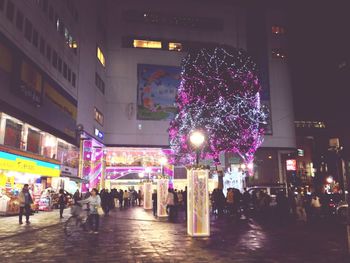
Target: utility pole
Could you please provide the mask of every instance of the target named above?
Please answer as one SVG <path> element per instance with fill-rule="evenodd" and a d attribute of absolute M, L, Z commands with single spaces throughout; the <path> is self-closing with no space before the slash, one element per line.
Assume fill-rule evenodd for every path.
<path fill-rule="evenodd" d="M 343 148 L 339 143 L 339 139 L 337 138 L 333 138 L 329 140 L 330 151 L 334 151 L 337 157 L 336 163 L 336 167 L 339 178 L 340 178 L 339 174 L 340 172 L 342 176 L 343 184 L 344 200 L 346 201 L 348 205 L 347 212 L 346 228 L 347 236 L 347 242 L 348 254 L 350 254 L 350 206 L 349 208 L 350 201 L 349 188 L 347 175 L 350 171 L 349 172 L 349 167 L 345 165 L 345 161 L 341 153 L 343 149 Z M 339 166 L 339 161 L 341 165 Z"/>

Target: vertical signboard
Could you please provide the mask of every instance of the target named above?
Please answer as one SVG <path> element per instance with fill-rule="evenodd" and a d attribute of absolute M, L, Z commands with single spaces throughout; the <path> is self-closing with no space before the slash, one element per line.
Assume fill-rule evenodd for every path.
<path fill-rule="evenodd" d="M 166 209 L 167 203 L 168 187 L 169 181 L 170 180 L 161 178 L 157 180 L 157 216 L 160 217 L 168 217 Z"/>
<path fill-rule="evenodd" d="M 188 189 L 187 196 L 188 200 L 187 211 L 187 231 L 190 236 L 197 237 L 206 236 L 210 236 L 210 231 L 209 208 L 209 203 L 208 180 L 209 170 L 198 170 L 194 169 L 188 171 Z"/>

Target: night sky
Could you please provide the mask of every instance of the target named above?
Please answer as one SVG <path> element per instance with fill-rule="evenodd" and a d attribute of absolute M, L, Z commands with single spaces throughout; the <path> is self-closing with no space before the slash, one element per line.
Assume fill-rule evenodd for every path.
<path fill-rule="evenodd" d="M 289 62 L 291 66 L 292 79 L 292 83 L 294 94 L 295 116 L 297 120 L 325 120 L 328 125 L 340 128 L 350 128 L 350 123 L 349 119 L 350 115 L 350 73 L 349 64 L 345 69 L 339 70 L 338 66 L 342 60 L 349 59 L 350 55 L 350 17 L 349 9 L 343 1 L 312 1 L 289 1 L 288 8 L 289 23 L 288 27 L 289 55 Z M 320 2 L 325 2 L 330 3 L 327 5 Z"/>

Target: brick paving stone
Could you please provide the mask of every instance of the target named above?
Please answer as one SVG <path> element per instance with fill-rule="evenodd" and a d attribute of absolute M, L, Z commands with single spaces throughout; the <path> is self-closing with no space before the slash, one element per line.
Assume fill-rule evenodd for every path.
<path fill-rule="evenodd" d="M 345 249 L 345 228 L 339 224 L 317 226 L 299 225 L 291 223 L 285 226 L 261 223 L 251 220 L 232 222 L 225 220 L 212 221 L 212 232 L 210 238 L 192 238 L 187 236 L 186 227 L 183 218 L 177 223 L 159 222 L 152 215 L 141 208 L 131 208 L 124 211 L 114 210 L 109 217 L 101 217 L 101 228 L 98 235 L 85 234 L 78 236 L 76 240 L 66 239 L 63 230 L 63 222 L 58 219 L 57 213 L 41 213 L 32 217 L 32 224 L 28 228 L 17 225 L 17 218 L 0 218 L 0 263 L 23 262 L 84 262 L 190 262 L 255 262 L 282 263 L 297 262 L 347 262 L 348 258 L 344 253 Z"/>

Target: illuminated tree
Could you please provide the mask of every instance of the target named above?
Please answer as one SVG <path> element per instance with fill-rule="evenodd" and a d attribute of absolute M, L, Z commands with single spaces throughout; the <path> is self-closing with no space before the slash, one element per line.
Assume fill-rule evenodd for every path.
<path fill-rule="evenodd" d="M 251 162 L 256 151 L 262 142 L 265 120 L 265 115 L 260 106 L 260 93 L 261 88 L 257 76 L 256 64 L 250 58 L 245 51 L 227 47 L 217 47 L 215 48 L 207 48 L 191 52 L 183 59 L 182 66 L 181 81 L 176 100 L 178 112 L 171 124 L 169 129 L 170 143 L 173 150 L 176 162 L 185 163 L 194 162 L 193 150 L 189 144 L 188 136 L 192 130 L 202 130 L 206 135 L 207 139 L 206 144 L 202 152 L 202 157 L 217 160 L 220 152 L 231 152 L 239 154 L 245 162 Z"/>

